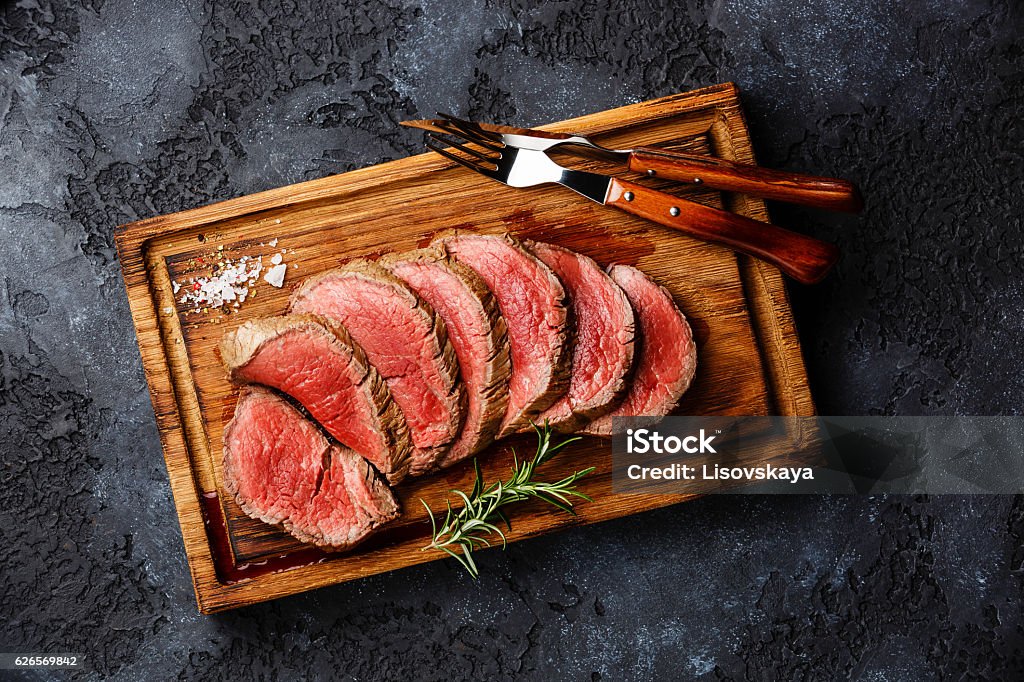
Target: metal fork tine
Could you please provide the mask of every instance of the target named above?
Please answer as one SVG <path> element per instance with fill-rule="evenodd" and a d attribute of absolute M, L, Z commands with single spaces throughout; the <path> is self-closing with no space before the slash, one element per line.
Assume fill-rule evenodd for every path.
<path fill-rule="evenodd" d="M 435 133 L 427 133 L 427 137 L 439 143 L 443 143 L 455 148 L 464 153 L 483 161 L 493 164 L 497 160 L 477 150 L 465 146 L 451 139 L 446 139 Z"/>
<path fill-rule="evenodd" d="M 473 121 L 462 119 L 453 115 L 443 112 L 437 112 L 439 116 L 454 125 L 480 136 L 498 142 L 502 141 L 500 134 L 486 130 Z"/>
<path fill-rule="evenodd" d="M 489 150 L 501 154 L 505 146 L 503 143 L 496 145 L 487 140 L 483 139 L 472 138 L 464 134 L 459 135 L 465 137 L 474 143 Z"/>
<path fill-rule="evenodd" d="M 501 135 L 490 131 L 485 130 L 475 123 L 471 121 L 464 120 L 442 112 L 438 112 L 438 116 L 446 120 L 438 123 L 446 123 L 446 129 L 451 130 L 453 127 L 460 135 L 493 151 L 500 151 L 504 146 Z"/>
<path fill-rule="evenodd" d="M 505 147 L 504 143 L 494 144 L 486 140 L 478 139 L 475 143 L 491 151 L 501 154 Z"/>
<path fill-rule="evenodd" d="M 494 176 L 494 171 L 488 168 L 484 168 L 470 161 L 450 152 L 446 149 L 432 144 L 428 141 L 424 145 L 429 149 L 456 163 L 476 172 L 489 176 Z"/>
<path fill-rule="evenodd" d="M 484 139 L 479 137 L 474 133 L 466 130 L 446 120 L 437 120 L 432 122 L 433 126 L 438 129 L 449 135 L 467 140 L 484 148 L 497 153 L 501 153 L 504 148 L 505 144 L 496 145 Z M 451 143 L 447 140 L 443 140 L 447 144 Z"/>

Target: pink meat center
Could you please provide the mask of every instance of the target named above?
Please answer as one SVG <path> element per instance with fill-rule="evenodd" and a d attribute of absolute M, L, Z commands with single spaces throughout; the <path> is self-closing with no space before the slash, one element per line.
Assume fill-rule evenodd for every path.
<path fill-rule="evenodd" d="M 510 381 L 507 415 L 512 418 L 518 415 L 546 390 L 550 382 L 552 354 L 559 348 L 559 325 L 558 312 L 552 304 L 562 294 L 553 288 L 548 272 L 538 264 L 501 240 L 484 238 L 460 237 L 446 243 L 456 257 L 477 272 L 494 294 L 506 322 L 513 371 Z"/>
<path fill-rule="evenodd" d="M 297 303 L 297 311 L 319 313 L 339 320 L 365 352 L 370 362 L 386 381 L 396 402 L 403 411 L 409 425 L 414 445 L 422 450 L 445 444 L 451 440 L 451 406 L 444 400 L 449 390 L 438 368 L 435 344 L 429 341 L 435 333 L 427 317 L 413 307 L 407 293 L 397 293 L 392 285 L 355 276 L 345 276 L 324 281 Z"/>
<path fill-rule="evenodd" d="M 351 363 L 351 350 L 322 334 L 307 329 L 291 329 L 266 342 L 240 371 L 243 379 L 277 388 L 298 400 L 325 429 L 341 442 L 365 456 L 379 466 L 386 461 L 385 444 L 379 431 L 376 411 L 359 382 L 365 377 L 357 375 Z"/>
<path fill-rule="evenodd" d="M 612 278 L 624 290 L 636 313 L 642 341 L 642 349 L 629 394 L 615 414 L 628 415 L 657 414 L 659 406 L 674 399 L 672 393 L 682 377 L 686 375 L 689 353 L 680 350 L 688 350 L 692 342 L 691 330 L 673 303 L 658 286 L 631 268 L 617 267 L 612 270 Z"/>
<path fill-rule="evenodd" d="M 425 300 L 446 323 L 449 337 L 458 359 L 461 378 L 467 388 L 467 413 L 464 427 L 457 442 L 452 447 L 450 456 L 456 457 L 463 443 L 472 444 L 478 430 L 481 416 L 481 388 L 487 383 L 488 338 L 490 331 L 486 326 L 487 321 L 476 299 L 459 278 L 441 266 L 424 263 L 405 262 L 398 265 L 395 271 L 404 280 Z"/>

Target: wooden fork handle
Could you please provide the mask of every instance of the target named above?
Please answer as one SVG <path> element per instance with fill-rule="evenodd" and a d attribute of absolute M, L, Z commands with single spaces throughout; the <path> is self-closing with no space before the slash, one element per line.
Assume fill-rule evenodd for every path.
<path fill-rule="evenodd" d="M 804 284 L 812 284 L 822 280 L 838 259 L 838 250 L 834 245 L 772 225 L 686 200 L 631 182 L 612 178 L 606 198 L 606 204 L 701 240 L 718 244 L 763 260 L 770 263 L 795 280 Z"/>
<path fill-rule="evenodd" d="M 651 148 L 637 148 L 631 153 L 628 163 L 629 170 L 693 184 L 702 184 L 715 189 L 744 193 L 764 198 L 829 210 L 858 213 L 863 207 L 863 201 L 857 188 L 847 180 L 773 170 L 717 158 Z"/>

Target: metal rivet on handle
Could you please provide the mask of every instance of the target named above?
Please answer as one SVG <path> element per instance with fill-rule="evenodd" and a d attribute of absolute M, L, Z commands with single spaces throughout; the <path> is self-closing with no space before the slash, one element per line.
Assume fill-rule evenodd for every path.
<path fill-rule="evenodd" d="M 623 196 L 626 201 L 633 201 L 634 197 L 634 195 L 632 192 L 626 191 Z"/>
<path fill-rule="evenodd" d="M 678 207 L 672 206 L 669 211 L 671 216 L 675 217 L 680 215 L 680 210 Z"/>
<path fill-rule="evenodd" d="M 652 176 L 652 177 L 656 175 L 656 171 L 653 169 L 648 169 L 646 172 L 648 176 Z"/>

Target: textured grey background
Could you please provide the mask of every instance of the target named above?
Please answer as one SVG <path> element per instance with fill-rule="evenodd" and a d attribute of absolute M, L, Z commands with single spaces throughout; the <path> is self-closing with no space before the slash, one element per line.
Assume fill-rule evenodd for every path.
<path fill-rule="evenodd" d="M 644 0 L 541 3 L 470 0 L 390 0 L 237 2 L 84 0 L 67 3 L 0 2 L 0 588 L 0 649 L 87 652 L 93 678 L 143 680 L 213 676 L 364 679 L 561 678 L 580 680 L 659 679 L 1024 679 L 1024 505 L 1020 498 L 715 498 L 545 538 L 481 557 L 485 576 L 474 584 L 450 562 L 440 562 L 214 617 L 198 616 L 111 236 L 115 224 L 418 153 L 421 139 L 395 122 L 443 109 L 491 119 L 539 123 L 728 80 L 740 83 L 759 158 L 772 166 L 848 176 L 861 183 L 869 204 L 861 217 L 831 216 L 778 206 L 776 220 L 841 244 L 844 260 L 826 284 L 793 292 L 817 398 L 824 414 L 1017 414 L 1022 408 L 1022 284 L 1024 10 L 1013 0 L 919 0 L 897 3 L 850 0 L 743 0 L 662 5 Z"/>

